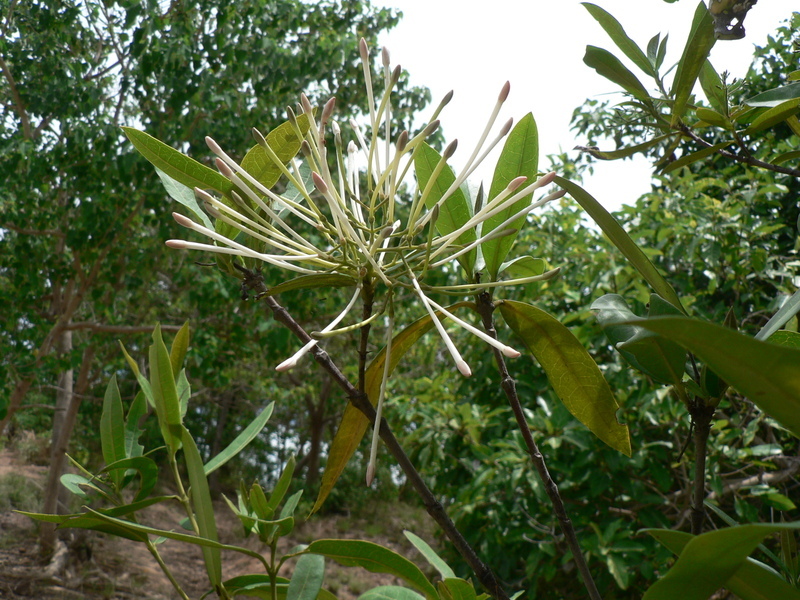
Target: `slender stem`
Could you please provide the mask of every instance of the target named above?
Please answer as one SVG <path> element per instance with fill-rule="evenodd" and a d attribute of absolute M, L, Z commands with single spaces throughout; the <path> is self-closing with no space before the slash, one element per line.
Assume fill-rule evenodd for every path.
<path fill-rule="evenodd" d="M 557 486 L 550 475 L 543 457 L 533 437 L 516 391 L 515 381 L 509 374 L 502 352 L 496 348 L 492 347 L 501 377 L 501 385 L 508 399 L 532 461 L 543 483 L 570 549 L 589 595 L 592 600 L 602 600 L 584 557 L 573 525 L 567 514 Z M 478 311 L 481 316 L 486 333 L 497 340 L 497 336 L 492 317 L 495 306 L 489 292 L 483 292 L 477 296 Z"/>
<path fill-rule="evenodd" d="M 695 470 L 693 484 L 691 514 L 691 534 L 696 535 L 701 535 L 705 518 L 705 510 L 704 506 L 705 494 L 706 459 L 707 443 L 710 432 L 711 422 L 715 411 L 714 407 L 706 406 L 703 399 L 695 397 L 694 401 L 690 405 L 689 409 L 694 425 L 694 433 L 693 437 L 695 453 Z"/>
<path fill-rule="evenodd" d="M 146 546 L 148 550 L 158 563 L 162 571 L 167 577 L 174 588 L 183 600 L 190 600 L 190 599 L 183 590 L 180 585 L 174 577 L 158 551 L 157 547 L 148 539 L 146 542 Z"/>
<path fill-rule="evenodd" d="M 509 600 L 508 596 L 489 567 L 484 564 L 449 517 L 441 503 L 434 496 L 392 432 L 386 420 L 382 419 L 380 423 L 380 434 L 381 438 L 422 500 L 428 513 L 441 528 L 476 575 L 479 581 L 496 600 Z M 317 345 L 310 350 L 316 361 L 332 378 L 346 394 L 355 407 L 359 410 L 374 424 L 377 413 L 365 393 L 361 392 L 350 382 L 325 351 Z M 264 299 L 276 320 L 288 328 L 303 344 L 313 339 L 273 297 L 266 295 Z M 246 279 L 250 287 L 258 294 L 265 294 L 267 290 L 262 279 L 252 275 Z"/>
<path fill-rule="evenodd" d="M 359 363 L 358 366 L 358 389 L 362 394 L 365 390 L 365 379 L 368 354 L 368 345 L 369 335 L 371 328 L 371 322 L 367 322 L 360 330 L 360 340 L 358 352 Z M 372 316 L 374 297 L 374 287 L 371 279 L 365 277 L 363 281 L 362 294 L 362 321 L 366 321 Z"/>

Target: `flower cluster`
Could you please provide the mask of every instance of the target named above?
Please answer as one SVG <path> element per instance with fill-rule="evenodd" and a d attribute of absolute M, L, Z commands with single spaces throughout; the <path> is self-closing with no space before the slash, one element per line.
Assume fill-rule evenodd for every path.
<path fill-rule="evenodd" d="M 439 127 L 438 115 L 451 98 L 449 93 L 436 109 L 428 125 L 413 137 L 405 130 L 391 140 L 392 92 L 401 74 L 400 67 L 390 68 L 388 51 L 382 50 L 384 91 L 379 99 L 373 93 L 368 47 L 363 39 L 360 46 L 369 110 L 368 135 L 354 119 L 349 122 L 352 139 L 348 139 L 334 116 L 335 99 L 328 100 L 316 121 L 314 109 L 305 95 L 300 96 L 300 115 L 289 109 L 288 120 L 301 143 L 302 160 L 282 161 L 258 130 L 252 133 L 270 160 L 281 170 L 292 193 L 279 195 L 266 187 L 221 149 L 210 137 L 206 141 L 216 158 L 217 169 L 235 186 L 229 198 L 218 198 L 198 188 L 194 192 L 210 215 L 250 239 L 243 244 L 176 213 L 174 217 L 182 225 L 214 240 L 214 245 L 169 239 L 168 246 L 249 257 L 301 275 L 340 275 L 351 279 L 354 291 L 343 311 L 310 342 L 276 367 L 280 370 L 291 369 L 321 338 L 362 326 L 364 322 L 337 329 L 362 295 L 363 286 L 381 283 L 387 288 L 383 312 L 387 317 L 385 372 L 377 405 L 379 418 L 388 374 L 394 325 L 393 296 L 403 288 L 418 298 L 441 336 L 459 371 L 467 377 L 472 373 L 441 322 L 445 318 L 502 351 L 509 358 L 520 353 L 459 318 L 429 297 L 431 292 L 462 295 L 474 294 L 491 287 L 520 284 L 553 276 L 556 271 L 519 279 L 480 282 L 477 278 L 462 285 L 429 286 L 425 282 L 426 272 L 456 261 L 489 240 L 517 233 L 511 224 L 531 210 L 563 195 L 561 190 L 528 205 L 482 236 L 481 225 L 553 181 L 553 172 L 531 183 L 521 176 L 511 181 L 506 188 L 483 206 L 474 207 L 473 214 L 454 229 L 442 234 L 436 223 L 447 202 L 510 129 L 513 122 L 506 122 L 492 139 L 486 143 L 509 91 L 509 83 L 504 86 L 476 147 L 459 174 L 443 193 L 436 189 L 437 178 L 456 149 L 456 141 L 446 148 L 424 186 L 418 173 L 417 182 L 406 186 L 411 168 L 427 137 Z M 411 197 L 401 192 L 404 187 L 415 189 Z M 307 124 L 307 132 L 301 131 L 300 120 Z"/>

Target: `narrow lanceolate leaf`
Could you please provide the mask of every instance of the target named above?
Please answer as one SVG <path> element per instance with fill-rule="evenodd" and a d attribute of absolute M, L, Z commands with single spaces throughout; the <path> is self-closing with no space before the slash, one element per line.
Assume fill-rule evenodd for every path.
<path fill-rule="evenodd" d="M 557 176 L 554 181 L 572 196 L 598 225 L 609 239 L 622 253 L 636 270 L 640 273 L 657 294 L 674 306 L 680 308 L 682 312 L 686 312 L 673 288 L 658 271 L 652 263 L 609 212 L 594 198 L 580 186 L 568 180 Z"/>
<path fill-rule="evenodd" d="M 100 423 L 100 433 L 102 453 L 105 464 L 109 465 L 126 457 L 125 442 L 125 425 L 123 407 L 115 375 L 113 375 L 106 389 Z M 125 472 L 117 471 L 112 473 L 112 479 L 118 487 Z"/>
<path fill-rule="evenodd" d="M 496 166 L 487 201 L 491 201 L 505 189 L 511 181 L 521 176 L 527 177 L 526 183 L 533 183 L 537 177 L 539 150 L 537 126 L 531 113 L 527 113 L 514 127 L 507 138 Z M 496 281 L 501 266 L 516 239 L 516 235 L 509 235 L 499 238 L 492 239 L 481 244 L 482 252 L 491 281 Z M 481 235 L 485 235 L 493 231 L 510 217 L 530 204 L 532 194 L 521 199 L 506 209 L 486 220 L 482 225 Z M 505 227 L 519 230 L 527 219 L 523 215 Z"/>
<path fill-rule="evenodd" d="M 426 559 L 439 573 L 443 579 L 456 578 L 454 571 L 446 564 L 444 560 L 440 558 L 430 545 L 421 538 L 410 531 L 404 531 L 405 536 Z"/>
<path fill-rule="evenodd" d="M 528 304 L 514 301 L 503 301 L 500 305 L 500 310 L 506 322 L 522 340 L 543 368 L 554 390 L 569 411 L 602 441 L 627 456 L 631 455 L 630 437 L 627 426 L 619 424 L 616 419 L 616 412 L 619 407 L 608 385 L 596 364 L 583 346 L 568 329 L 556 319 L 545 312 Z"/>
<path fill-rule="evenodd" d="M 321 507 L 361 441 L 369 425 L 368 419 L 352 403 L 348 402 L 328 454 L 328 458 L 316 501 L 312 510 L 312 514 Z M 426 333 L 434 327 L 431 317 L 427 315 L 410 324 L 393 338 L 390 359 L 390 374 L 407 351 Z M 365 377 L 366 392 L 373 406 L 377 404 L 385 360 L 385 347 L 379 351 L 368 368 Z M 456 310 L 466 306 L 476 309 L 473 302 L 460 302 L 446 308 L 450 310 Z"/>
<path fill-rule="evenodd" d="M 398 577 L 422 593 L 430 600 L 439 600 L 436 590 L 416 565 L 394 551 L 374 543 L 360 540 L 318 540 L 311 543 L 304 552 L 323 555 L 345 566 L 360 566 L 374 573 L 384 573 Z"/>
<path fill-rule="evenodd" d="M 787 101 L 800 98 L 800 82 L 786 85 L 763 92 L 745 101 L 745 104 L 755 107 L 765 107 L 770 108 L 775 107 Z"/>
<path fill-rule="evenodd" d="M 724 587 L 736 595 L 741 600 L 770 600 L 778 598 L 782 600 L 800 600 L 800 591 L 763 564 L 748 557 L 736 570 L 732 576 L 724 583 Z M 685 547 L 695 536 L 685 532 L 670 530 L 646 530 L 650 535 L 675 554 L 680 555 Z M 781 534 L 791 533 L 791 530 L 783 529 Z"/>
<path fill-rule="evenodd" d="M 140 476 L 140 485 L 139 490 L 134 498 L 134 502 L 139 502 L 145 499 L 150 493 L 156 485 L 158 477 L 158 468 L 156 464 L 152 459 L 142 456 L 126 458 L 108 464 L 103 470 L 103 472 L 117 473 L 121 477 L 125 475 L 127 471 L 134 470 L 138 472 Z"/>
<path fill-rule="evenodd" d="M 147 402 L 143 391 L 139 391 L 132 402 L 127 415 L 125 423 L 124 436 L 125 443 L 124 447 L 125 451 L 125 457 L 131 458 L 143 455 L 144 447 L 138 441 L 144 431 L 139 425 L 139 421 L 147 413 Z"/>
<path fill-rule="evenodd" d="M 699 81 L 706 97 L 713 109 L 722 114 L 726 114 L 728 109 L 726 96 L 722 81 L 718 74 L 708 59 L 704 62 L 699 75 Z"/>
<path fill-rule="evenodd" d="M 208 462 L 204 467 L 205 474 L 208 475 L 223 465 L 238 454 L 243 449 L 258 435 L 266 424 L 272 413 L 274 408 L 274 402 L 272 402 L 258 414 L 244 430 L 222 451 Z"/>
<path fill-rule="evenodd" d="M 685 112 L 689 98 L 700 73 L 716 40 L 714 33 L 714 27 L 713 20 L 704 3 L 700 2 L 696 9 L 690 33 L 681 58 L 678 64 L 672 90 L 674 99 L 671 122 L 673 127 L 677 125 Z"/>
<path fill-rule="evenodd" d="M 196 445 L 190 433 L 185 427 L 181 427 L 182 433 L 182 442 L 187 470 L 191 487 L 191 497 L 197 523 L 199 536 L 213 542 L 218 542 L 217 530 L 214 516 L 214 512 L 207 480 L 203 467 L 203 463 Z M 220 548 L 205 546 L 202 549 L 205 564 L 210 583 L 215 587 L 222 581 Z"/>
<path fill-rule="evenodd" d="M 715 110 L 704 107 L 698 107 L 695 111 L 697 118 L 701 120 L 696 125 L 697 127 L 710 125 L 720 127 L 727 129 L 732 129 L 732 125 L 729 119 L 721 113 Z"/>
<path fill-rule="evenodd" d="M 586 65 L 596 70 L 597 73 L 623 88 L 627 92 L 639 100 L 649 105 L 651 104 L 650 95 L 639 79 L 612 54 L 606 50 L 595 46 L 587 45 L 583 60 Z"/>
<path fill-rule="evenodd" d="M 710 146 L 682 157 L 670 163 L 663 169 L 662 173 L 668 173 L 703 159 L 716 153 L 720 150 L 725 148 L 733 143 L 733 141 L 727 141 Z"/>
<path fill-rule="evenodd" d="M 594 147 L 575 146 L 575 149 L 589 154 L 601 160 L 615 160 L 628 157 L 638 153 L 641 153 L 656 145 L 662 141 L 668 138 L 675 134 L 664 134 L 653 138 L 643 143 L 632 146 L 622 148 L 612 151 L 604 151 Z"/>
<path fill-rule="evenodd" d="M 186 321 L 176 335 L 170 350 L 170 362 L 173 374 L 176 376 L 176 381 L 183 368 L 183 363 L 188 349 L 190 338 L 190 329 L 189 322 Z"/>
<path fill-rule="evenodd" d="M 738 333 L 728 328 L 698 320 L 681 317 L 661 317 L 635 322 L 640 326 L 678 343 L 697 356 L 730 385 L 746 396 L 766 413 L 778 421 L 796 436 L 800 438 L 800 350 L 760 341 Z"/>
<path fill-rule="evenodd" d="M 311 275 L 302 275 L 269 288 L 266 295 L 271 296 L 298 289 L 330 287 L 348 287 L 356 285 L 356 280 L 350 277 L 334 273 Z"/>
<path fill-rule="evenodd" d="M 467 198 L 461 189 L 456 189 L 440 206 L 438 218 L 436 222 L 436 228 L 440 235 L 445 235 L 457 230 L 467 222 L 472 216 L 471 206 Z M 440 154 L 426 143 L 422 143 L 415 155 L 414 166 L 420 189 L 425 189 L 435 169 L 441 158 Z M 456 178 L 452 168 L 446 164 L 439 174 L 426 201 L 427 208 L 431 209 L 439 201 L 454 182 Z M 467 273 L 471 277 L 478 251 L 474 249 L 462 255 L 457 259 Z M 460 235 L 455 242 L 461 245 L 466 245 L 478 239 L 473 228 Z"/>
<path fill-rule="evenodd" d="M 520 256 L 502 264 L 499 269 L 498 274 L 506 274 L 510 278 L 522 278 L 541 275 L 547 270 L 547 263 L 544 259 L 527 256 Z"/>
<path fill-rule="evenodd" d="M 694 537 L 685 544 L 678 560 L 666 575 L 654 584 L 644 595 L 644 600 L 705 600 L 738 575 L 747 558 L 764 539 L 768 535 L 787 529 L 800 529 L 800 522 L 793 523 L 744 525 L 710 532 Z M 676 539 L 672 532 L 665 535 L 659 530 L 647 531 L 659 540 L 664 539 L 666 544 L 678 546 L 683 540 Z M 796 596 L 776 595 L 768 598 L 788 599 Z"/>
<path fill-rule="evenodd" d="M 800 289 L 792 295 L 770 319 L 755 336 L 755 339 L 764 340 L 770 337 L 800 311 Z"/>
<path fill-rule="evenodd" d="M 212 189 L 224 194 L 229 194 L 233 187 L 232 182 L 216 171 L 201 164 L 144 132 L 130 127 L 122 127 L 123 131 L 139 152 L 153 165 L 180 183 L 190 188 Z"/>
<path fill-rule="evenodd" d="M 584 2 L 582 4 L 601 26 L 611 38 L 617 46 L 629 59 L 647 74 L 651 76 L 655 76 L 655 72 L 651 63 L 647 56 L 627 34 L 621 24 L 609 13 L 595 4 Z"/>
<path fill-rule="evenodd" d="M 193 213 L 195 217 L 201 221 L 203 225 L 209 228 L 213 228 L 213 223 L 206 214 L 200 207 L 197 201 L 195 193 L 193 189 L 176 180 L 157 167 L 156 168 L 157 174 L 161 180 L 162 184 L 170 197 L 187 208 Z"/>
<path fill-rule="evenodd" d="M 325 572 L 325 564 L 324 557 L 320 555 L 311 554 L 307 554 L 300 557 L 297 562 L 290 581 L 287 592 L 286 600 L 315 600 L 322 586 Z"/>
<path fill-rule="evenodd" d="M 357 598 L 359 600 L 424 600 L 424 596 L 408 588 L 400 586 L 379 586 L 369 590 Z"/>
<path fill-rule="evenodd" d="M 295 456 L 291 456 L 285 465 L 277 484 L 272 492 L 267 506 L 270 512 L 274 513 L 283 500 L 289 488 L 294 472 L 296 464 Z"/>
<path fill-rule="evenodd" d="M 754 119 L 744 132 L 750 134 L 766 129 L 784 121 L 797 114 L 800 113 L 800 98 L 787 101 L 767 110 Z"/>
<path fill-rule="evenodd" d="M 179 398 L 168 352 L 161 336 L 160 325 L 156 325 L 153 334 L 153 343 L 149 348 L 150 370 L 150 385 L 160 428 L 166 444 L 173 454 L 180 448 L 181 440 L 180 426 L 181 422 L 181 412 Z"/>
<path fill-rule="evenodd" d="M 270 190 L 278 181 L 282 174 L 282 169 L 269 156 L 264 148 L 259 145 L 255 145 L 247 152 L 240 165 L 260 183 Z M 267 143 L 282 165 L 288 163 L 299 151 L 302 140 L 298 138 L 293 125 L 289 122 L 284 122 L 269 133 L 266 137 Z M 309 123 L 307 114 L 301 114 L 297 119 L 297 123 L 303 136 L 309 130 Z"/>

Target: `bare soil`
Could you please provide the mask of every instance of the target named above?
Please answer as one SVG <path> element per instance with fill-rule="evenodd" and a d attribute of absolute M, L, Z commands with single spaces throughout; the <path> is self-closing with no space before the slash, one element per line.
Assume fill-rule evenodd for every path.
<path fill-rule="evenodd" d="M 173 600 L 179 596 L 144 545 L 94 532 L 71 530 L 64 549 L 68 554 L 63 568 L 56 574 L 49 573 L 40 560 L 37 544 L 37 523 L 13 511 L 0 512 L 0 600 L 34 598 L 38 600 L 105 599 Z M 412 559 L 423 568 L 423 562 L 402 534 L 402 529 L 409 529 L 431 542 L 431 525 L 423 510 L 411 507 L 391 505 L 370 521 L 342 515 L 314 517 L 309 521 L 299 520 L 293 533 L 281 541 L 279 551 L 286 553 L 299 544 L 306 544 L 315 539 L 342 538 L 366 539 L 388 547 Z M 158 547 L 164 560 L 191 599 L 201 598 L 209 589 L 200 547 L 168 540 Z M 368 572 L 358 567 L 346 568 L 327 560 L 325 587 L 343 600 L 353 600 L 372 587 L 400 583 L 392 577 Z M 268 553 L 256 540 L 244 539 L 239 521 L 223 502 L 216 512 L 221 541 Z M 20 474 L 42 486 L 47 468 L 24 463 L 13 451 L 2 449 L 0 453 L 0 477 L 12 473 Z M 183 516 L 178 506 L 160 504 L 148 509 L 141 520 L 150 526 L 173 530 Z M 223 578 L 252 573 L 263 573 L 263 567 L 256 559 L 232 552 L 223 554 Z M 291 576 L 292 563 L 286 563 L 284 576 Z M 24 507 L 30 511 L 40 507 Z"/>

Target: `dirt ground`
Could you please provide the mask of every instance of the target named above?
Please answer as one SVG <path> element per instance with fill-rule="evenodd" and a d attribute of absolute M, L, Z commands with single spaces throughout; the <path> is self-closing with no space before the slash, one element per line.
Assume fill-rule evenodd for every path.
<path fill-rule="evenodd" d="M 35 522 L 12 511 L 0 512 L 0 599 L 70 600 L 75 599 L 96 600 L 171 600 L 179 596 L 144 545 L 94 532 L 74 530 L 66 544 L 69 555 L 64 569 L 52 576 L 39 561 L 36 543 L 37 526 Z M 392 506 L 381 518 L 380 527 L 346 515 L 299 520 L 294 533 L 282 540 L 279 550 L 286 552 L 298 544 L 306 544 L 315 539 L 336 538 L 353 538 L 366 539 L 389 547 L 413 560 L 424 570 L 424 562 L 402 535 L 402 529 L 410 529 L 430 541 L 431 525 L 423 511 L 409 507 L 397 510 Z M 165 561 L 191 599 L 199 599 L 209 588 L 200 547 L 168 540 L 158 547 Z M 368 572 L 358 567 L 346 568 L 326 560 L 326 575 L 324 587 L 343 600 L 353 600 L 372 587 L 400 583 L 392 577 Z M 267 552 L 256 540 L 244 539 L 239 521 L 224 504 L 220 503 L 216 512 L 221 541 Z M 46 467 L 25 464 L 11 451 L 5 449 L 0 452 L 0 477 L 12 473 L 22 474 L 39 485 L 43 484 Z M 223 552 L 223 579 L 249 573 L 263 573 L 263 567 L 257 560 L 241 554 Z M 142 523 L 172 530 L 183 516 L 177 506 L 157 505 L 143 514 Z M 355 534 L 379 528 L 381 534 L 369 536 Z M 284 576 L 290 576 L 292 564 L 286 563 Z"/>

